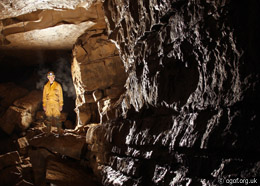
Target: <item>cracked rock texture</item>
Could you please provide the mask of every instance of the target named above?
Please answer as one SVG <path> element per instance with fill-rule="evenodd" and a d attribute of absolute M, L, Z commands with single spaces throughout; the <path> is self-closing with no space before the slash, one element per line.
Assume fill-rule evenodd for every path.
<path fill-rule="evenodd" d="M 32 93 L 11 83 L 0 84 L 0 127 L 9 134 L 27 129 L 25 134 L 17 138 L 5 140 L 5 136 L 1 135 L 1 153 L 7 153 L 0 156 L 0 179 L 4 185 L 43 185 L 47 184 L 64 185 L 98 185 L 95 178 L 85 167 L 91 167 L 94 174 L 105 185 L 141 186 L 166 185 L 220 185 L 219 179 L 234 178 L 260 178 L 259 108 L 259 58 L 259 30 L 260 4 L 258 0 L 221 0 L 217 1 L 203 0 L 147 0 L 143 1 L 135 0 L 74 1 L 30 0 L 26 1 L 14 0 L 2 0 L 0 4 L 0 38 L 1 62 L 5 55 L 19 52 L 23 58 L 30 56 L 31 63 L 36 55 L 41 56 L 40 50 L 62 50 L 72 50 L 73 58 L 71 66 L 72 77 L 76 92 L 76 109 L 77 117 L 76 130 L 66 131 L 64 136 L 59 136 L 54 133 L 48 136 L 44 134 L 44 119 L 39 112 L 37 121 L 31 122 L 39 105 L 38 99 L 39 93 L 35 93 L 35 99 L 31 102 Z M 19 144 L 19 152 L 15 150 Z"/>
<path fill-rule="evenodd" d="M 102 129 L 106 131 L 103 140 L 111 146 L 109 159 L 108 163 L 102 165 L 103 185 L 219 185 L 218 178 L 252 178 L 259 177 L 259 155 L 260 147 L 258 138 L 260 130 L 259 125 L 259 112 L 257 108 L 259 104 L 259 54 L 257 50 L 259 43 L 259 25 L 258 20 L 260 7 L 258 1 L 241 1 L 229 0 L 217 1 L 195 0 L 153 1 L 139 1 L 105 0 L 103 4 L 108 28 L 108 37 L 115 42 L 128 75 L 126 82 L 126 92 L 117 111 L 122 115 L 116 120 L 103 122 Z"/>
<path fill-rule="evenodd" d="M 91 123 L 96 123 L 117 117 L 113 112 L 113 108 L 120 96 L 125 91 L 124 86 L 126 78 L 125 70 L 122 62 L 120 58 L 115 44 L 108 40 L 106 24 L 104 17 L 104 12 L 102 8 L 103 3 L 97 3 L 96 7 L 100 7 L 98 13 L 103 19 L 99 21 L 99 24 L 95 25 L 89 29 L 82 35 L 78 38 L 76 43 L 73 48 L 73 61 L 71 67 L 72 76 L 76 94 L 76 106 L 75 110 L 77 115 L 77 127 Z"/>

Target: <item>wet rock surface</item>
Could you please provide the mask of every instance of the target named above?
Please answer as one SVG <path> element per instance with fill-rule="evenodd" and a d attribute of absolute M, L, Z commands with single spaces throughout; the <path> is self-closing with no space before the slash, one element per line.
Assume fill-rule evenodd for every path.
<path fill-rule="evenodd" d="M 49 23 L 50 17 L 40 17 L 48 11 L 54 14 L 58 12 L 46 10 L 31 13 L 22 8 L 24 3 L 19 5 L 22 12 L 15 14 L 18 20 L 12 19 L 2 20 L 0 27 L 5 31 L 1 35 L 1 45 L 5 46 L 13 33 L 19 34 L 19 29 L 23 28 L 32 33 L 38 25 L 45 29 L 51 25 L 84 23 L 88 17 L 93 24 L 85 25 L 88 30 L 78 38 L 73 48 L 73 57 L 71 70 L 76 93 L 76 105 L 77 121 L 75 130 L 65 130 L 63 137 L 58 135 L 54 126 L 50 135 L 45 135 L 44 114 L 36 112 L 36 120 L 29 121 L 30 125 L 21 134 L 18 121 L 12 122 L 11 119 L 22 118 L 22 111 L 36 108 L 15 101 L 27 95 L 28 91 L 12 91 L 13 85 L 0 86 L 0 108 L 1 116 L 0 127 L 0 179 L 6 185 L 64 185 L 68 183 L 74 185 L 98 185 L 100 181 L 104 185 L 150 185 L 221 185 L 223 180 L 240 178 L 255 179 L 260 178 L 259 111 L 259 54 L 258 50 L 260 29 L 258 21 L 260 6 L 257 0 L 248 1 L 236 0 L 212 1 L 199 0 L 149 1 L 137 1 L 105 0 L 103 5 L 99 0 L 93 4 L 81 4 L 76 8 L 77 1 L 60 5 L 69 9 L 79 10 L 84 6 L 93 17 L 84 16 L 77 21 L 69 19 L 77 16 L 77 11 L 65 10 L 53 22 Z M 0 9 L 11 13 L 8 1 L 0 4 Z M 19 15 L 26 15 L 26 21 L 19 20 Z M 12 108 L 12 114 L 4 117 Z M 22 21 L 27 26 L 20 26 Z M 48 0 L 45 8 L 50 5 Z M 38 24 L 36 20 L 42 19 Z"/>
<path fill-rule="evenodd" d="M 259 124 L 259 68 L 258 60 L 260 56 L 256 49 L 259 43 L 258 31 L 259 1 L 148 1 L 144 2 L 136 1 L 123 1 L 105 0 L 104 5 L 105 14 L 108 27 L 108 37 L 115 42 L 128 75 L 126 82 L 126 92 L 117 110 L 120 117 L 115 120 L 109 120 L 103 123 L 102 127 L 105 132 L 105 142 L 110 144 L 109 162 L 102 167 L 103 185 L 219 185 L 218 179 L 237 178 L 259 178 L 259 159 L 260 147 L 258 142 Z"/>

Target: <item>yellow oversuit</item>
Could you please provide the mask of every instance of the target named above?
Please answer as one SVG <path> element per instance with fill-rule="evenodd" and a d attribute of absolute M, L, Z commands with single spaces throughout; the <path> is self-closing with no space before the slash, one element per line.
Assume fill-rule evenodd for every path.
<path fill-rule="evenodd" d="M 45 113 L 47 117 L 47 120 L 54 123 L 55 122 L 59 131 L 61 128 L 61 124 L 59 120 L 60 116 L 60 109 L 63 105 L 63 97 L 62 88 L 60 84 L 55 81 L 51 84 L 49 82 L 45 84 L 43 92 L 43 106 L 45 109 Z M 50 123 L 47 123 L 47 127 L 49 131 L 51 130 L 50 127 Z"/>

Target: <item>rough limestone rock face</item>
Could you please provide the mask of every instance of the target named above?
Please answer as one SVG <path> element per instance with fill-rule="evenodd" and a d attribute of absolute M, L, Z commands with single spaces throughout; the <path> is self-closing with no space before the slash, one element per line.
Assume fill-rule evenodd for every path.
<path fill-rule="evenodd" d="M 259 177 L 259 161 L 260 147 L 258 138 L 260 130 L 259 125 L 259 112 L 257 108 L 259 104 L 259 54 L 257 50 L 259 43 L 259 26 L 258 19 L 260 10 L 259 1 L 238 1 L 234 0 L 220 1 L 189 0 L 185 1 L 137 1 L 105 0 L 104 7 L 108 29 L 108 35 L 116 44 L 128 75 L 126 82 L 126 93 L 121 103 L 121 117 L 114 121 L 109 121 L 100 125 L 106 132 L 104 139 L 111 144 L 109 164 L 102 165 L 103 185 L 219 185 L 218 180 L 226 178 L 249 178 Z"/>
<path fill-rule="evenodd" d="M 72 76 L 77 96 L 76 101 L 76 106 L 77 120 L 78 118 L 77 126 L 84 125 L 91 122 L 98 122 L 103 119 L 103 114 L 97 114 L 99 109 L 100 110 L 104 108 L 100 106 L 99 102 L 103 103 L 108 99 L 118 99 L 120 95 L 124 92 L 124 86 L 126 78 L 125 70 L 122 62 L 119 56 L 116 46 L 110 41 L 108 39 L 104 17 L 104 11 L 100 8 L 97 14 L 104 19 L 99 21 L 99 25 L 96 25 L 90 28 L 86 33 L 79 37 L 73 49 L 73 61 L 71 66 Z M 102 6 L 101 3 L 96 6 Z"/>

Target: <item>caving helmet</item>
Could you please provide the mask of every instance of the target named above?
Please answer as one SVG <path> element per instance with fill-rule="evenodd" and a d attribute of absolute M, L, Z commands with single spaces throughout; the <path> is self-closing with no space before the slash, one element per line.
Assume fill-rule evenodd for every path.
<path fill-rule="evenodd" d="M 55 76 L 54 72 L 52 71 L 50 71 L 47 73 L 47 77 L 50 76 Z"/>

